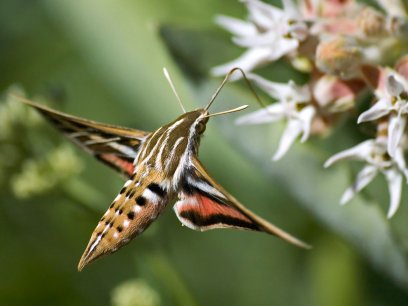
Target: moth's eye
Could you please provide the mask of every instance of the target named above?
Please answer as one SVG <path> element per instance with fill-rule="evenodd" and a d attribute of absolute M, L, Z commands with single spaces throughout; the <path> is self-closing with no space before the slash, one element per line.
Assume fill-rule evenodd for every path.
<path fill-rule="evenodd" d="M 200 122 L 196 125 L 196 129 L 197 133 L 201 134 L 205 131 L 206 127 L 206 124 L 205 124 L 201 122 Z"/>

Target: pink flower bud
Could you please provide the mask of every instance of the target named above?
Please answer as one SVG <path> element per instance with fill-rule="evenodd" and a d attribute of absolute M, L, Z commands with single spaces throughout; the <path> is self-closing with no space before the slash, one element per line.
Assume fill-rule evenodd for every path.
<path fill-rule="evenodd" d="M 355 1 L 353 0 L 311 0 L 305 0 L 301 2 L 303 14 L 307 17 L 311 18 L 320 17 L 334 17 L 342 15 L 349 10 L 354 7 Z"/>
<path fill-rule="evenodd" d="M 331 113 L 342 112 L 354 107 L 356 97 L 361 91 L 364 87 L 364 83 L 360 80 L 356 79 L 350 80 L 341 80 L 334 76 L 324 75 L 317 80 L 313 87 L 313 95 L 317 103 L 320 107 L 324 108 Z"/>
<path fill-rule="evenodd" d="M 396 63 L 395 69 L 396 71 L 407 79 L 408 79 L 408 55 L 406 55 L 404 56 L 398 60 L 397 65 Z"/>

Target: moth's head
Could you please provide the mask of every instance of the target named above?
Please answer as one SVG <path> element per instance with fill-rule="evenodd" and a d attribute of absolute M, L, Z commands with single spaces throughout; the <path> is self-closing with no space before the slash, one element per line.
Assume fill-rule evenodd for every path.
<path fill-rule="evenodd" d="M 209 119 L 209 113 L 207 110 L 203 109 L 198 109 L 193 111 L 187 112 L 183 114 L 176 119 L 176 121 L 182 121 L 182 123 L 179 127 L 183 129 L 187 127 L 189 132 L 196 132 L 192 134 L 199 135 L 203 134 L 206 128 L 206 125 Z"/>
<path fill-rule="evenodd" d="M 241 68 L 235 67 L 228 73 L 223 81 L 211 98 L 209 102 L 204 108 L 195 110 L 194 111 L 186 112 L 182 102 L 176 90 L 168 72 L 166 68 L 163 68 L 163 72 L 171 87 L 184 113 L 183 115 L 176 119 L 175 124 L 177 125 L 174 129 L 178 130 L 184 128 L 187 124 L 189 127 L 189 137 L 199 136 L 203 134 L 205 130 L 209 117 L 226 114 L 239 111 L 245 109 L 249 105 L 245 105 L 229 110 L 210 114 L 209 109 L 215 100 L 221 90 L 225 84 L 234 72 L 237 71 L 241 72 L 244 78 L 251 90 L 254 94 L 260 104 L 263 105 L 258 96 L 252 87 L 244 72 Z M 195 133 L 191 132 L 195 131 Z"/>
<path fill-rule="evenodd" d="M 199 135 L 203 134 L 206 128 L 206 125 L 209 119 L 209 114 L 207 110 L 203 109 L 199 109 L 194 112 L 198 112 L 199 114 L 195 122 L 194 128 L 195 126 L 195 130 Z"/>

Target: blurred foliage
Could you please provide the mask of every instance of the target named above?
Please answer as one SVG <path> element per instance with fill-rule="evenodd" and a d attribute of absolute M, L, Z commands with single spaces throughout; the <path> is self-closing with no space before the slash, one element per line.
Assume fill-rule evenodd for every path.
<path fill-rule="evenodd" d="M 135 279 L 123 282 L 113 289 L 112 296 L 112 306 L 160 306 L 160 300 L 158 295 L 146 282 L 142 280 Z"/>
<path fill-rule="evenodd" d="M 9 86 L 17 82 L 30 94 L 41 95 L 56 108 L 85 118 L 150 130 L 170 121 L 181 112 L 162 74 L 163 65 L 168 68 L 188 110 L 205 105 L 220 81 L 207 77 L 207 69 L 239 54 L 240 50 L 228 43 L 229 36 L 212 25 L 215 14 L 242 16 L 245 12 L 241 4 L 234 0 L 183 1 L 41 0 L 5 0 L 0 2 L 0 89 L 4 94 L 0 102 L 0 235 L 3 247 L 0 257 L 0 305 L 125 305 L 125 299 L 137 294 L 152 294 L 154 304 L 166 305 L 406 305 L 408 286 L 407 262 L 408 234 L 405 223 L 408 213 L 407 200 L 403 202 L 397 215 L 390 222 L 384 218 L 387 194 L 380 181 L 347 207 L 339 207 L 336 201 L 354 170 L 346 167 L 322 170 L 322 161 L 335 152 L 357 142 L 360 135 L 345 122 L 326 139 L 317 139 L 308 146 L 298 146 L 278 164 L 270 161 L 279 134 L 274 127 L 237 127 L 233 125 L 234 115 L 217 118 L 210 122 L 201 146 L 200 158 L 217 180 L 251 209 L 314 245 L 313 251 L 304 251 L 262 234 L 223 230 L 200 233 L 181 227 L 170 209 L 145 234 L 117 253 L 93 264 L 82 273 L 76 272 L 76 264 L 97 221 L 123 184 L 120 177 L 85 154 L 77 151 L 26 107 L 5 97 Z M 228 84 L 211 111 L 223 110 L 253 100 L 244 86 L 237 84 Z M 281 63 L 264 72 L 279 81 L 303 79 Z"/>
<path fill-rule="evenodd" d="M 13 190 L 13 195 L 18 198 L 27 198 L 46 194 L 53 190 L 59 188 L 64 189 L 70 179 L 78 174 L 82 167 L 81 161 L 74 153 L 73 149 L 65 144 L 57 146 L 58 144 L 49 139 L 44 141 L 45 124 L 38 113 L 18 101 L 19 97 L 24 97 L 23 91 L 16 87 L 13 87 L 8 90 L 6 95 L 0 105 L 0 129 L 1 161 L 0 168 L 3 175 L 0 181 L 5 188 Z"/>

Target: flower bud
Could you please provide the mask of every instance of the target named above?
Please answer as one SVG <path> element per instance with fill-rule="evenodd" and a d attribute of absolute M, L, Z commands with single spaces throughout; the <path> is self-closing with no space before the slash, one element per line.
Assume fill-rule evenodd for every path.
<path fill-rule="evenodd" d="M 371 38 L 372 37 L 377 37 L 386 33 L 386 21 L 385 17 L 381 13 L 374 9 L 370 7 L 365 7 L 359 14 L 357 17 L 357 25 L 363 37 Z"/>
<path fill-rule="evenodd" d="M 339 36 L 326 41 L 322 41 L 318 46 L 316 52 L 316 66 L 322 71 L 328 74 L 335 75 L 343 79 L 349 79 L 358 75 L 359 67 L 361 63 L 361 50 L 357 45 L 355 40 L 349 37 Z"/>
<path fill-rule="evenodd" d="M 330 113 L 335 113 L 347 111 L 355 106 L 356 95 L 359 94 L 364 87 L 364 85 L 362 81 L 356 79 L 344 81 L 334 76 L 324 75 L 317 80 L 313 87 L 313 95 L 318 105 L 325 110 Z"/>

